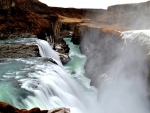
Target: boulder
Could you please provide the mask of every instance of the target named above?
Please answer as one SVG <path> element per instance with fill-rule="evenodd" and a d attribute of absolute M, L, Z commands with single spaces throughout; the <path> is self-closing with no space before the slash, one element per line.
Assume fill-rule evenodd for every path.
<path fill-rule="evenodd" d="M 59 65 L 51 58 L 44 58 L 44 61 L 49 62 L 51 62 L 57 65 Z"/>
<path fill-rule="evenodd" d="M 63 63 L 61 64 L 66 64 L 67 62 L 71 60 L 69 56 L 66 54 L 64 54 L 58 53 L 61 61 Z"/>
<path fill-rule="evenodd" d="M 49 111 L 48 113 L 70 113 L 70 109 L 69 108 L 65 108 L 64 107 L 60 108 L 56 108 Z"/>

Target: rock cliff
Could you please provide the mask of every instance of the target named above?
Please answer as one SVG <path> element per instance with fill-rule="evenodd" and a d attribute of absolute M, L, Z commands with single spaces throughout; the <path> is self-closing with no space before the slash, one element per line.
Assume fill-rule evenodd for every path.
<path fill-rule="evenodd" d="M 69 21 L 60 21 L 63 17 L 74 18 L 82 19 L 88 14 L 96 13 L 98 11 L 96 10 L 91 11 L 93 10 L 78 9 L 72 8 L 64 9 L 66 8 L 49 7 L 46 5 L 42 3 L 37 0 L 27 0 L 29 1 L 23 0 L 4 0 L 6 1 L 1 0 L 0 3 L 0 25 L 1 23 L 0 30 L 0 39 L 11 38 L 11 34 L 18 35 L 16 34 L 28 33 L 37 35 L 37 37 L 44 38 L 45 38 L 45 35 L 51 35 L 57 38 L 60 38 L 61 29 L 63 28 L 63 30 L 66 29 L 72 30 L 74 28 L 72 27 L 67 27 L 65 23 Z M 74 23 L 77 22 L 73 20 L 73 21 L 69 23 Z"/>
<path fill-rule="evenodd" d="M 86 54 L 87 60 L 85 66 L 85 76 L 91 79 L 91 85 L 98 87 L 99 84 L 101 79 L 100 80 L 101 75 L 105 73 L 111 66 L 112 65 L 110 65 L 113 60 L 111 59 L 115 59 L 117 56 L 117 50 L 121 48 L 124 42 L 121 40 L 120 33 L 116 31 L 106 28 L 104 29 L 91 27 L 83 26 L 81 30 L 81 40 L 80 47 L 81 51 L 85 56 Z"/>

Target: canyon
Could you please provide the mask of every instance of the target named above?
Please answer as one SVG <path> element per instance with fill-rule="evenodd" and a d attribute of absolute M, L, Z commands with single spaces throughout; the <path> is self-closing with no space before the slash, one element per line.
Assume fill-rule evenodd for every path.
<path fill-rule="evenodd" d="M 87 59 L 85 66 L 85 76 L 91 79 L 91 85 L 98 87 L 97 83 L 100 82 L 98 79 L 100 73 L 96 73 L 95 71 L 102 67 L 101 75 L 106 69 L 111 68 L 107 65 L 111 62 L 112 57 L 114 60 L 117 56 L 109 55 L 106 57 L 102 55 L 105 53 L 114 54 L 112 49 L 117 49 L 122 47 L 120 45 L 124 43 L 121 39 L 121 35 L 120 31 L 135 30 L 146 29 L 150 29 L 150 1 L 145 2 L 141 3 L 132 4 L 128 4 L 109 6 L 107 10 L 103 9 L 82 9 L 68 8 L 50 7 L 45 4 L 40 2 L 36 0 L 0 0 L 0 40 L 11 39 L 18 37 L 25 38 L 35 37 L 41 39 L 47 40 L 47 37 L 53 40 L 52 44 L 54 49 L 61 54 L 68 55 L 69 51 L 69 47 L 68 46 L 63 39 L 65 37 L 70 37 L 73 43 L 79 45 L 81 50 L 82 54 L 86 55 Z M 0 58 L 20 58 L 35 57 L 39 57 L 39 51 L 37 45 L 22 45 L 24 44 L 10 46 L 9 44 L 0 44 L 0 52 L 1 50 Z M 8 113 L 14 111 L 14 113 L 45 113 L 48 111 L 42 111 L 37 108 L 29 111 L 25 110 L 21 111 L 16 108 L 17 112 L 11 105 L 1 102 L 0 108 L 0 112 Z M 95 60 L 99 61 L 98 60 L 100 57 L 103 61 L 95 63 Z M 11 108 L 10 111 L 3 111 L 7 107 Z M 57 46 L 61 46 L 61 50 L 57 49 Z M 101 66 L 105 64 L 105 68 Z M 68 60 L 63 62 L 65 64 Z M 95 69 L 92 68 L 94 65 Z M 146 50 L 146 47 L 143 48 Z M 93 76 L 90 75 L 93 74 Z M 150 75 L 149 78 L 150 81 Z"/>

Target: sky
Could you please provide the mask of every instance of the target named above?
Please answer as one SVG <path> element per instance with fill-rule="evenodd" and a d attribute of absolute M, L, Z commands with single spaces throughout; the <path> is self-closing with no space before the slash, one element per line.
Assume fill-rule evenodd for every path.
<path fill-rule="evenodd" d="M 81 8 L 96 8 L 101 9 L 99 8 L 106 9 L 107 9 L 108 6 L 118 4 L 134 3 L 145 2 L 149 0 L 111 0 L 113 1 L 107 0 L 38 0 L 48 5 L 49 6 L 62 7 L 66 7 L 64 8 L 68 7 Z"/>

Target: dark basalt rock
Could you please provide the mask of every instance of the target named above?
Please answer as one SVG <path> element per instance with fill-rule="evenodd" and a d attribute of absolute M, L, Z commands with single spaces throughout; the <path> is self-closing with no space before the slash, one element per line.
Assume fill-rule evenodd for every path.
<path fill-rule="evenodd" d="M 7 60 L 0 59 L 0 63 L 2 63 L 6 61 Z"/>
<path fill-rule="evenodd" d="M 39 52 L 39 50 L 37 45 L 32 45 L 18 44 L 14 45 L 8 44 L 0 44 L 0 52 L 1 50 L 0 58 L 23 58 L 36 57 L 40 57 Z"/>
<path fill-rule="evenodd" d="M 59 52 L 60 61 L 61 59 L 62 64 L 65 64 L 71 60 L 69 56 L 65 54 L 60 54 Z"/>
<path fill-rule="evenodd" d="M 44 58 L 44 61 L 48 62 L 49 61 L 57 65 L 59 65 L 51 58 Z"/>
<path fill-rule="evenodd" d="M 79 45 L 80 43 L 81 36 L 79 35 L 73 34 L 72 39 L 71 37 L 71 42 L 73 42 L 73 44 Z"/>
<path fill-rule="evenodd" d="M 70 49 L 68 46 L 68 44 L 66 44 L 66 42 L 61 38 L 57 40 L 56 41 L 55 46 L 55 50 L 60 53 L 64 54 L 68 54 Z"/>
<path fill-rule="evenodd" d="M 71 74 L 76 74 L 76 72 L 74 71 L 72 71 Z"/>

